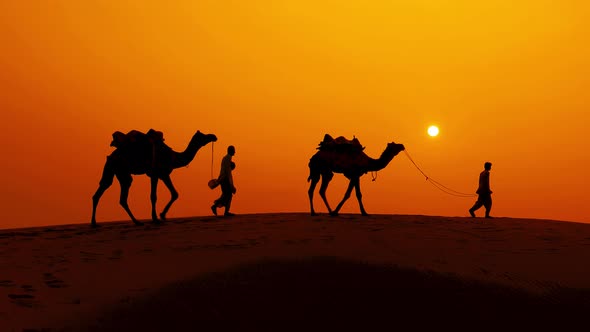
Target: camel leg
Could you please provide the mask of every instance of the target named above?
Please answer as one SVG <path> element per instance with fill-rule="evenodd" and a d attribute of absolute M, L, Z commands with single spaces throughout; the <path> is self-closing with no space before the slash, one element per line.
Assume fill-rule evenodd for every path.
<path fill-rule="evenodd" d="M 322 181 L 319 192 L 322 199 L 328 210 L 329 214 L 332 214 L 332 210 L 330 206 L 326 197 L 326 191 L 329 184 L 329 183 L 333 177 L 333 173 L 329 172 L 331 173 L 323 173 L 322 176 Z"/>
<path fill-rule="evenodd" d="M 160 215 L 161 220 L 164 221 L 166 220 L 166 215 L 168 211 L 173 203 L 175 201 L 178 199 L 179 195 L 174 186 L 169 175 L 168 175 L 161 178 L 164 183 L 169 190 L 171 194 L 171 198 L 167 205 L 165 207 Z"/>
<path fill-rule="evenodd" d="M 103 184 L 102 181 L 92 198 L 93 202 L 93 207 L 92 211 L 91 224 L 92 227 L 97 227 L 96 218 L 96 212 L 99 201 L 104 192 L 109 188 L 112 183 L 112 179 L 111 178 L 111 182 L 107 184 L 107 183 Z"/>
<path fill-rule="evenodd" d="M 347 201 L 351 194 L 353 188 L 356 184 L 358 180 L 358 178 L 354 178 L 350 180 L 348 187 L 343 198 L 336 208 L 330 215 L 337 216 L 340 210 L 346 201 Z"/>
<path fill-rule="evenodd" d="M 317 215 L 314 209 L 313 203 L 313 199 L 314 193 L 316 186 L 319 181 L 320 177 L 320 173 L 316 175 L 312 176 L 310 176 L 311 183 L 309 188 L 308 193 L 310 204 L 311 216 L 315 216 Z"/>
<path fill-rule="evenodd" d="M 161 220 L 159 220 L 156 212 L 157 192 L 158 177 L 154 176 L 152 176 L 151 178 L 150 176 L 151 184 L 151 191 L 150 196 L 152 211 L 152 221 L 156 223 L 157 223 Z"/>
<path fill-rule="evenodd" d="M 96 210 L 100 199 L 103 194 L 110 186 L 110 184 L 104 186 L 101 184 L 92 198 L 93 202 L 93 207 L 92 211 L 91 224 L 92 227 L 97 227 L 96 218 Z"/>
<path fill-rule="evenodd" d="M 131 211 L 128 205 L 128 196 L 132 181 L 133 180 L 131 174 L 117 174 L 117 178 L 120 184 L 121 190 L 119 203 L 124 209 L 128 214 L 132 221 L 137 225 L 142 225 L 143 223 L 138 221 L 134 216 Z"/>
<path fill-rule="evenodd" d="M 104 167 L 102 176 L 100 181 L 99 186 L 92 198 L 93 204 L 92 214 L 91 221 L 91 227 L 97 227 L 96 218 L 96 212 L 99 201 L 101 197 L 108 188 L 112 185 L 114 176 L 115 175 L 107 157 L 107 161 Z"/>
<path fill-rule="evenodd" d="M 365 211 L 364 206 L 362 200 L 362 195 L 360 187 L 360 179 L 357 179 L 356 182 L 355 189 L 356 195 L 359 205 L 361 213 L 364 216 L 368 216 L 368 213 Z"/>

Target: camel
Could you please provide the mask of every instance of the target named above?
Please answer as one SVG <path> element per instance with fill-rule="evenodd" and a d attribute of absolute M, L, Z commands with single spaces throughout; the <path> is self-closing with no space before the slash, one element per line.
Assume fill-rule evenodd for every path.
<path fill-rule="evenodd" d="M 343 137 L 333 139 L 330 135 L 326 134 L 323 141 L 319 144 L 318 151 L 311 158 L 309 163 L 310 173 L 307 181 L 311 183 L 308 192 L 312 217 L 317 215 L 314 209 L 313 202 L 313 197 L 316 186 L 321 177 L 322 181 L 319 192 L 327 208 L 330 215 L 337 216 L 343 205 L 350 196 L 353 188 L 355 189 L 361 213 L 364 217 L 368 215 L 363 205 L 360 184 L 360 177 L 368 172 L 378 171 L 386 167 L 397 154 L 406 148 L 401 144 L 397 144 L 394 142 L 388 143 L 386 148 L 378 159 L 374 159 L 369 157 L 363 152 L 364 148 L 356 138 L 352 140 L 348 140 Z M 350 181 L 344 197 L 334 210 L 331 209 L 326 197 L 326 191 L 330 181 L 332 180 L 334 173 L 341 173 Z"/>
<path fill-rule="evenodd" d="M 165 221 L 167 213 L 174 201 L 178 199 L 179 195 L 172 182 L 170 175 L 174 169 L 186 166 L 192 161 L 200 148 L 211 142 L 217 141 L 217 137 L 212 134 L 204 134 L 198 131 L 194 134 L 187 147 L 183 152 L 176 152 L 165 144 L 162 133 L 152 129 L 146 134 L 134 130 L 126 134 L 119 132 L 114 132 L 112 146 L 117 147 L 107 158 L 97 192 L 92 196 L 93 205 L 91 226 L 96 228 L 96 209 L 102 194 L 112 185 L 115 175 L 119 181 L 121 190 L 119 202 L 136 226 L 144 224 L 137 220 L 132 213 L 127 202 L 129 191 L 132 181 L 132 175 L 139 175 L 146 174 L 151 180 L 151 191 L 152 221 L 156 223 L 160 222 L 156 212 L 157 188 L 158 180 L 162 180 L 171 193 L 171 199 L 160 214 L 161 221 Z"/>

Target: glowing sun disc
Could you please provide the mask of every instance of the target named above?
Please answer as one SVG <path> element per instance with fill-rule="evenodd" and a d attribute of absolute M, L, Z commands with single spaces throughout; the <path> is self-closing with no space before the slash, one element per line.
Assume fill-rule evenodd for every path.
<path fill-rule="evenodd" d="M 434 137 L 438 135 L 439 133 L 439 128 L 436 126 L 430 126 L 427 131 L 429 136 Z"/>

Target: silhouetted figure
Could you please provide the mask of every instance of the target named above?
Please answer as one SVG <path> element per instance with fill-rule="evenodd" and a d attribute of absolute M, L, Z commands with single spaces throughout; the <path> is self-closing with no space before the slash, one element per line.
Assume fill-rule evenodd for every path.
<path fill-rule="evenodd" d="M 217 208 L 225 207 L 224 216 L 233 216 L 234 214 L 230 212 L 230 209 L 233 196 L 236 192 L 236 189 L 234 185 L 233 180 L 232 172 L 235 167 L 235 164 L 232 160 L 232 158 L 235 154 L 235 146 L 230 145 L 227 150 L 227 155 L 223 157 L 221 164 L 220 170 L 220 174 L 217 180 L 221 188 L 222 192 L 221 196 L 217 199 L 211 207 L 212 212 L 217 216 Z"/>
<path fill-rule="evenodd" d="M 472 217 L 476 217 L 474 212 L 483 206 L 485 207 L 485 218 L 493 218 L 489 215 L 492 205 L 492 200 L 491 196 L 492 192 L 490 188 L 490 171 L 492 166 L 491 162 L 486 162 L 484 165 L 484 170 L 480 173 L 479 180 L 479 186 L 476 192 L 479 196 L 477 201 L 469 211 L 469 212 Z"/>
<path fill-rule="evenodd" d="M 134 130 L 124 134 L 118 131 L 114 133 L 111 145 L 117 148 L 107 158 L 98 189 L 92 198 L 93 202 L 91 225 L 96 227 L 96 208 L 103 193 L 112 185 L 113 179 L 116 175 L 121 187 L 120 203 L 135 224 L 139 225 L 143 224 L 135 218 L 130 210 L 127 202 L 129 190 L 132 182 L 132 175 L 146 174 L 151 180 L 152 221 L 159 222 L 156 211 L 157 189 L 158 180 L 162 180 L 171 193 L 171 199 L 160 214 L 162 220 L 166 220 L 166 214 L 174 201 L 178 198 L 178 194 L 174 187 L 170 177 L 171 172 L 177 168 L 187 166 L 194 158 L 198 150 L 210 142 L 218 141 L 214 134 L 204 134 L 199 131 L 192 137 L 186 149 L 182 152 L 174 151 L 164 143 L 164 138 L 161 132 L 150 129 L 147 134 Z"/>
<path fill-rule="evenodd" d="M 313 196 L 315 188 L 321 177 L 322 181 L 319 192 L 328 210 L 331 215 L 337 215 L 345 202 L 350 196 L 353 188 L 356 190 L 356 194 L 360 209 L 362 215 L 368 215 L 364 208 L 362 201 L 362 196 L 360 188 L 360 177 L 368 172 L 378 171 L 386 167 L 389 163 L 397 154 L 405 149 L 402 144 L 388 143 L 385 150 L 378 159 L 373 159 L 369 157 L 363 152 L 364 148 L 356 138 L 352 140 L 348 140 L 343 137 L 333 139 L 330 135 L 326 134 L 323 141 L 319 143 L 318 151 L 310 160 L 309 164 L 310 172 L 308 179 L 311 183 L 308 191 L 311 213 L 312 216 L 316 215 L 313 205 Z M 330 181 L 333 177 L 334 173 L 341 173 L 350 180 L 349 185 L 342 200 L 338 205 L 335 210 L 331 210 L 325 194 Z"/>

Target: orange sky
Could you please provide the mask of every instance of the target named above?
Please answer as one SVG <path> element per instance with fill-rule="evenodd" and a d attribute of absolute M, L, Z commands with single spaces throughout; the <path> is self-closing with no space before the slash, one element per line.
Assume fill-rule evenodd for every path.
<path fill-rule="evenodd" d="M 590 154 L 586 146 L 590 116 L 590 47 L 588 43 L 590 5 L 586 1 L 500 0 L 485 2 L 460 0 L 318 1 L 299 0 L 205 1 L 82 1 L 66 0 L 43 2 L 25 0 L 0 2 L 0 94 L 2 161 L 0 165 L 2 228 L 90 222 L 91 196 L 96 190 L 113 131 L 159 129 L 170 146 L 181 151 L 196 130 L 216 134 L 214 176 L 228 143 L 237 147 L 235 180 L 238 190 L 233 207 L 235 213 L 307 211 L 307 163 L 324 134 L 359 138 L 369 155 L 377 158 L 390 140 L 403 144 L 428 175 L 456 190 L 473 193 L 484 161 L 492 161 L 493 215 L 590 222 L 587 210 Z M 415 214 L 465 216 L 474 199 L 448 196 L 428 184 L 402 153 L 372 182 L 368 174 L 361 181 L 368 213 Z M 207 145 L 189 166 L 171 174 L 181 197 L 169 212 L 169 218 L 210 214 L 210 202 L 220 194 L 206 187 L 210 177 L 211 149 Z M 137 218 L 150 218 L 148 180 L 146 176 L 135 176 L 129 202 Z M 98 221 L 129 219 L 118 203 L 119 186 L 115 183 L 104 195 L 97 212 Z M 327 192 L 333 207 L 341 199 L 347 183 L 343 176 L 337 174 Z M 439 125 L 442 133 L 436 138 L 427 137 L 426 128 L 431 124 Z M 159 212 L 170 196 L 162 185 L 159 194 Z M 342 211 L 358 213 L 358 206 L 353 196 Z M 325 213 L 325 207 L 317 196 L 316 210 Z"/>

